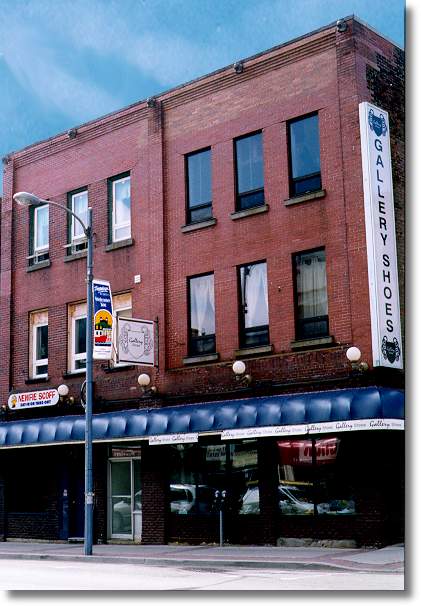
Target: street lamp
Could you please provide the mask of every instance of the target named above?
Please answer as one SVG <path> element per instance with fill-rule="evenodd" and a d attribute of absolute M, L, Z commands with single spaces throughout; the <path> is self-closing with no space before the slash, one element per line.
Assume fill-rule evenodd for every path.
<path fill-rule="evenodd" d="M 89 206 L 87 225 L 73 212 L 65 206 L 56 202 L 42 199 L 32 193 L 24 192 L 18 192 L 12 197 L 18 204 L 24 206 L 38 206 L 46 204 L 59 207 L 80 223 L 87 239 L 87 318 L 86 341 L 86 396 L 85 419 L 85 511 L 84 534 L 84 555 L 92 555 L 93 531 L 93 495 L 92 452 L 92 415 L 93 403 L 92 398 L 93 388 L 93 294 L 92 290 L 93 270 L 92 212 Z"/>

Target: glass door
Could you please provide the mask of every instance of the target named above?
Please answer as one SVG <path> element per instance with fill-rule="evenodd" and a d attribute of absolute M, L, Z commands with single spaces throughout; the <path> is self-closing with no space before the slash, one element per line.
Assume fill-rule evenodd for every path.
<path fill-rule="evenodd" d="M 109 469 L 109 533 L 112 538 L 136 539 L 140 541 L 141 533 L 141 499 L 140 476 L 140 459 L 119 459 L 115 460 L 111 459 Z"/>

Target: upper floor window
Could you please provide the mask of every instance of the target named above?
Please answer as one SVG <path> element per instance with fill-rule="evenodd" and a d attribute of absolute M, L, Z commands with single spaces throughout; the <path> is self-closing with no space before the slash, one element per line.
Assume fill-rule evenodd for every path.
<path fill-rule="evenodd" d="M 296 312 L 296 339 L 305 339 L 321 337 L 329 335 L 328 316 L 328 309 L 325 250 L 311 251 L 294 255 L 296 300 L 295 304 Z"/>
<path fill-rule="evenodd" d="M 129 173 L 125 173 L 109 179 L 109 200 L 110 220 L 109 224 L 110 230 L 109 236 L 110 243 L 122 241 L 131 238 L 131 181 Z"/>
<path fill-rule="evenodd" d="M 240 138 L 235 141 L 236 177 L 236 181 L 237 211 L 264 204 L 264 184 L 263 165 L 262 132 L 257 133 Z"/>
<path fill-rule="evenodd" d="M 187 189 L 187 223 L 198 222 L 212 218 L 212 202 L 211 149 L 208 149 L 190 154 L 186 157 Z"/>
<path fill-rule="evenodd" d="M 30 208 L 30 247 L 29 264 L 32 265 L 49 259 L 49 207 L 46 203 L 44 205 Z"/>
<path fill-rule="evenodd" d="M 239 267 L 240 305 L 240 347 L 254 347 L 269 344 L 269 338 L 268 289 L 267 284 L 267 267 L 266 262 L 260 262 L 253 264 L 249 264 Z"/>
<path fill-rule="evenodd" d="M 122 318 L 132 318 L 132 300 L 131 293 L 125 293 L 123 294 L 113 296 L 113 307 L 115 319 L 115 328 L 117 332 L 117 319 L 121 317 Z M 131 365 L 126 362 L 118 362 L 117 357 L 117 352 L 116 350 L 118 342 L 116 338 L 115 340 L 112 359 L 110 365 L 113 367 L 121 367 Z"/>
<path fill-rule="evenodd" d="M 81 303 L 79 304 L 69 305 L 69 353 L 69 372 L 76 372 L 86 368 L 86 326 L 87 314 L 86 303 Z"/>
<path fill-rule="evenodd" d="M 318 115 L 315 114 L 294 120 L 289 123 L 289 138 L 291 195 L 294 196 L 321 189 L 320 157 L 319 126 Z"/>
<path fill-rule="evenodd" d="M 29 354 L 30 378 L 43 378 L 48 376 L 48 310 L 41 311 L 30 313 L 30 331 Z"/>
<path fill-rule="evenodd" d="M 214 353 L 216 349 L 215 332 L 215 315 L 214 292 L 214 274 L 209 274 L 195 277 L 189 278 L 189 355 L 204 355 Z"/>
<path fill-rule="evenodd" d="M 70 214 L 68 216 L 68 241 L 67 248 L 68 254 L 73 254 L 85 250 L 87 247 L 87 240 L 81 224 Z M 70 210 L 78 216 L 86 226 L 88 222 L 88 191 L 86 189 L 68 193 L 68 206 Z"/>

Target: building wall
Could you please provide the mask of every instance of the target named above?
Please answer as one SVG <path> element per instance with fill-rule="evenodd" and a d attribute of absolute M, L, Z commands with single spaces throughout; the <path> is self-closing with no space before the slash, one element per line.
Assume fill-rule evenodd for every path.
<path fill-rule="evenodd" d="M 67 376 L 67 304 L 85 299 L 85 259 L 65 262 L 66 215 L 50 208 L 50 267 L 27 273 L 28 209 L 16 208 L 12 216 L 12 192 L 26 189 L 65 204 L 67 192 L 86 185 L 94 214 L 95 246 L 94 250 L 95 276 L 111 280 L 113 293 L 131 291 L 134 316 L 159 319 L 160 341 L 159 373 L 152 377 L 162 393 L 180 395 L 235 389 L 229 365 L 238 346 L 237 265 L 266 258 L 268 270 L 271 357 L 248 362 L 256 379 L 277 379 L 282 382 L 316 380 L 322 376 L 343 378 L 349 372 L 344 353 L 349 344 L 358 345 L 366 361 L 371 362 L 370 327 L 358 115 L 359 100 L 383 101 L 378 75 L 393 72 L 399 84 L 399 50 L 351 19 L 345 34 L 329 28 L 248 61 L 240 76 L 228 69 L 161 96 L 155 108 L 141 103 L 79 128 L 75 140 L 62 135 L 13 155 L 5 166 L 5 192 L 2 213 L 2 232 L 13 237 L 2 238 L 1 304 L 5 327 L 0 339 L 4 369 L 12 355 L 11 376 L 1 372 L 1 397 L 4 402 L 10 389 L 27 390 L 29 312 L 49 307 L 49 374 L 51 386 L 66 381 L 77 398 L 81 378 Z M 318 351 L 293 352 L 294 319 L 292 253 L 322 246 L 326 247 L 330 331 L 335 345 Z M 322 184 L 327 196 L 290 206 L 283 204 L 288 197 L 287 120 L 314 111 L 319 111 Z M 186 369 L 182 360 L 187 354 L 187 276 L 211 271 L 215 272 L 216 336 L 219 363 Z M 258 129 L 263 130 L 265 191 L 269 212 L 233 221 L 230 216 L 235 204 L 233 138 Z M 185 218 L 184 154 L 212 145 L 213 209 L 217 225 L 182 234 Z M 107 252 L 107 178 L 127 170 L 132 172 L 132 245 Z M 109 373 L 101 362 L 95 364 L 96 396 L 108 400 L 136 397 L 136 369 Z M 402 235 L 403 181 L 400 174 L 402 141 L 399 134 L 392 146 L 399 166 L 395 173 L 398 236 Z M 141 284 L 134 284 L 134 274 L 141 274 Z M 392 106 L 397 108 L 400 97 L 395 97 Z M 399 245 L 401 266 L 403 246 Z"/>
<path fill-rule="evenodd" d="M 159 368 L 150 371 L 159 397 L 141 400 L 137 383 L 138 367 L 110 371 L 106 363 L 94 363 L 95 412 L 142 406 L 152 407 L 201 399 L 235 397 L 392 381 L 401 381 L 401 374 L 370 372 L 364 378 L 352 376 L 344 353 L 351 344 L 360 347 L 363 360 L 372 363 L 358 104 L 366 99 L 390 111 L 392 155 L 402 310 L 403 316 L 404 186 L 403 54 L 400 50 L 351 18 L 343 34 L 332 26 L 247 60 L 241 75 L 227 68 L 159 96 L 155 105 L 140 103 L 80 127 L 72 140 L 65 133 L 5 158 L 0 247 L 0 401 L 5 404 L 11 390 L 24 391 L 67 383 L 76 402 L 73 407 L 63 404 L 53 410 L 4 412 L 1 420 L 81 413 L 79 390 L 85 376 L 67 374 L 67 305 L 86 299 L 85 258 L 66 261 L 67 215 L 50 208 L 50 267 L 27 272 L 29 225 L 27 208 L 12 208 L 12 194 L 23 189 L 66 205 L 68 192 L 86 185 L 94 214 L 94 276 L 110 280 L 114 294 L 131 291 L 134 316 L 159 321 Z M 333 517 L 308 526 L 308 520 L 278 520 L 269 463 L 270 440 L 260 442 L 262 516 L 248 527 L 246 540 L 272 543 L 280 536 L 357 536 L 361 544 L 376 542 L 386 535 L 387 476 L 377 487 L 361 484 L 364 513 L 347 528 Z M 255 383 L 248 390 L 236 383 L 231 367 L 238 344 L 237 265 L 265 259 L 267 263 L 271 355 L 251 356 L 245 361 Z M 325 246 L 331 345 L 295 351 L 292 346 L 295 336 L 292 254 Z M 286 206 L 289 195 L 287 121 L 314 111 L 319 113 L 322 184 L 326 196 Z M 145 448 L 142 466 L 144 541 L 150 543 L 201 538 L 203 531 L 200 520 L 168 519 L 164 452 Z M 187 277 L 214 271 L 218 362 L 186 366 L 182 360 L 187 354 Z M 266 212 L 232 220 L 235 200 L 233 138 L 258 130 L 263 131 Z M 211 146 L 214 226 L 186 233 L 184 154 Z M 107 179 L 125 171 L 131 172 L 132 244 L 108 251 L 107 202 Z M 49 317 L 49 381 L 30 381 L 28 374 L 29 312 L 48 307 Z M 0 453 L 0 535 L 14 536 L 20 526 L 22 536 L 59 537 L 60 520 L 56 513 L 61 493 L 52 493 L 47 522 L 7 514 L 2 530 L 2 462 L 14 453 Z M 107 540 L 107 446 L 96 448 L 95 477 L 95 531 L 98 542 Z M 401 531 L 400 513 L 395 514 L 396 537 Z M 218 526 L 214 523 L 209 535 L 217 537 Z M 141 274 L 141 284 L 133 283 L 136 274 Z M 403 510 L 396 500 L 395 512 Z M 7 480 L 4 491 L 7 505 Z"/>

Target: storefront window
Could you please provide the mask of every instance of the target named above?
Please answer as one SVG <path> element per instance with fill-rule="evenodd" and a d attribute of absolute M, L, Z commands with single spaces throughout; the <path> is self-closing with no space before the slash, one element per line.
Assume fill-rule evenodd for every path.
<path fill-rule="evenodd" d="M 341 469 L 341 460 L 339 453 L 341 440 L 334 437 L 324 439 L 282 440 L 277 442 L 279 458 L 279 482 L 278 491 L 280 511 L 285 515 L 298 515 L 351 514 L 355 513 L 355 503 L 352 497 L 352 490 L 348 483 L 348 475 L 345 470 Z"/>
<path fill-rule="evenodd" d="M 257 470 L 257 441 L 252 440 L 237 443 L 223 444 L 180 444 L 171 446 L 170 464 L 171 468 L 169 489 L 170 497 L 170 512 L 179 515 L 206 515 L 215 514 L 219 511 L 215 503 L 215 492 L 226 490 L 226 509 L 235 514 L 259 514 L 259 494 Z"/>

